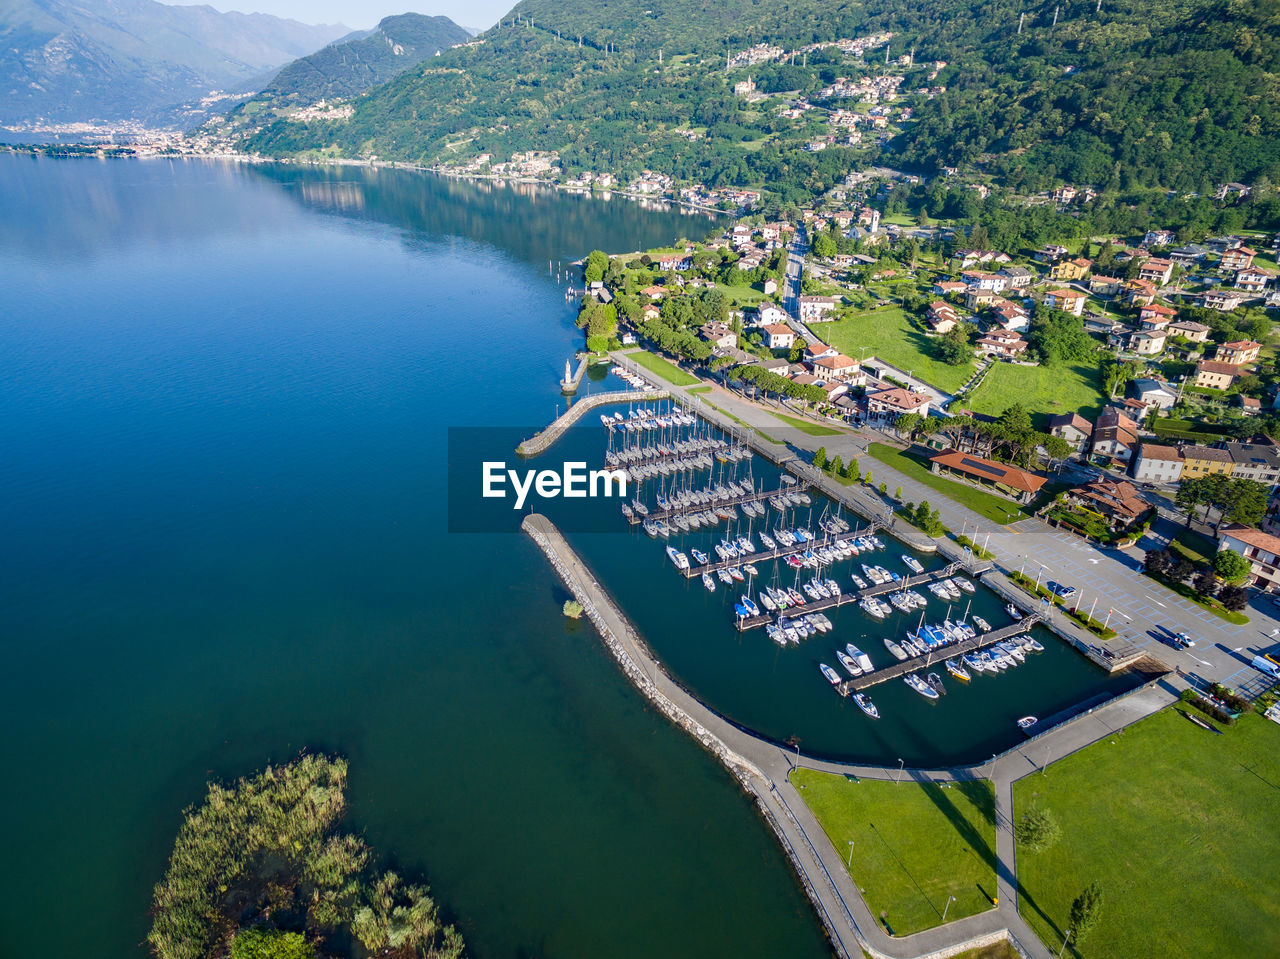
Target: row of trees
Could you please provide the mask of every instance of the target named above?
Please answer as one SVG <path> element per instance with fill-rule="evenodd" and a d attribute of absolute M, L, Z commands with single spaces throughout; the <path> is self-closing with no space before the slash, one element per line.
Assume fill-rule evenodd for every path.
<path fill-rule="evenodd" d="M 1144 571 L 1157 578 L 1180 585 L 1188 582 L 1197 594 L 1207 599 L 1216 598 L 1227 610 L 1238 611 L 1247 607 L 1249 596 L 1248 589 L 1231 583 L 1219 586 L 1219 567 L 1226 576 L 1242 579 L 1249 574 L 1249 563 L 1242 556 L 1227 551 L 1217 554 L 1213 565 L 1195 563 L 1180 554 L 1163 549 L 1147 551 L 1144 558 Z"/>
<path fill-rule="evenodd" d="M 782 397 L 798 399 L 811 404 L 817 404 L 827 401 L 826 392 L 816 385 L 802 385 L 756 365 L 734 366 L 727 374 L 730 380 L 751 384 L 764 393 Z"/>
<path fill-rule="evenodd" d="M 1252 480 L 1217 474 L 1208 476 L 1182 480 L 1174 501 L 1187 511 L 1187 526 L 1201 510 L 1201 518 L 1206 523 L 1211 511 L 1218 510 L 1215 534 L 1226 521 L 1248 525 L 1256 525 L 1266 513 L 1269 491 L 1264 484 Z"/>
<path fill-rule="evenodd" d="M 914 440 L 919 437 L 940 434 L 946 437 L 954 448 L 967 452 L 1028 466 L 1038 447 L 1044 449 L 1051 464 L 1062 461 L 1070 455 L 1072 448 L 1064 438 L 1036 430 L 1027 411 L 1019 403 L 1007 408 L 993 423 L 968 417 L 923 416 L 915 413 L 902 414 L 894 423 L 895 431 Z"/>

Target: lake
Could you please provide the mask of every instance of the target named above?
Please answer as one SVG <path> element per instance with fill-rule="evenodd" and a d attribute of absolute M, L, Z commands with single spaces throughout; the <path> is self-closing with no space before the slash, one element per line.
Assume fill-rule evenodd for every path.
<path fill-rule="evenodd" d="M 447 534 L 445 432 L 449 426 L 542 424 L 560 402 L 556 379 L 580 337 L 553 268 L 596 248 L 635 250 L 706 232 L 709 221 L 619 202 L 361 169 L 326 170 L 189 161 L 56 160 L 0 155 L 0 447 L 0 639 L 7 653 L 0 680 L 8 867 L 0 877 L 0 955 L 139 957 L 152 885 L 162 874 L 183 807 L 201 800 L 206 780 L 246 775 L 312 747 L 350 757 L 350 825 L 399 868 L 426 879 L 476 956 L 829 955 L 814 915 L 768 830 L 728 774 L 633 692 L 586 624 L 567 624 L 558 613 L 564 596 L 540 552 L 520 535 Z M 587 552 L 601 567 L 661 551 L 621 531 Z M 626 603 L 644 586 L 604 568 Z M 683 589 L 664 569 L 649 586 Z"/>

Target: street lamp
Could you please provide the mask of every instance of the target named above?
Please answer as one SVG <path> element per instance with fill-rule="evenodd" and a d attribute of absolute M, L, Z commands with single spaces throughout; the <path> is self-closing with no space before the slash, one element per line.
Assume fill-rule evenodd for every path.
<path fill-rule="evenodd" d="M 950 895 L 947 902 L 944 907 L 944 911 L 942 916 L 942 920 L 945 924 L 947 912 L 951 903 L 955 901 L 956 897 L 954 895 Z"/>
<path fill-rule="evenodd" d="M 1065 952 L 1066 947 L 1071 935 L 1072 935 L 1073 930 L 1068 930 L 1064 939 L 1062 947 L 1058 955 L 1058 959 L 1060 959 Z"/>
<path fill-rule="evenodd" d="M 897 776 L 895 780 L 895 785 L 899 783 L 901 778 L 902 773 L 904 768 L 904 761 L 900 757 L 899 761 L 900 767 Z"/>
<path fill-rule="evenodd" d="M 849 854 L 847 862 L 847 869 L 851 870 L 851 861 L 853 849 L 855 844 L 855 840 L 848 840 L 849 850 Z M 945 917 L 945 911 L 944 913 L 944 919 Z"/>
<path fill-rule="evenodd" d="M 1047 567 L 1044 566 L 1044 564 L 1037 564 L 1041 567 L 1037 574 L 1036 583 L 1036 588 L 1039 589 L 1040 579 L 1044 572 Z"/>

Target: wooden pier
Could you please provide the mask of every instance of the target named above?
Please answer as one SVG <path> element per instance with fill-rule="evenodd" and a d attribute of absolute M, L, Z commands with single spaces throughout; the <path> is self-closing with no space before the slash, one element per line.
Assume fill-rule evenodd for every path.
<path fill-rule="evenodd" d="M 1023 619 L 1008 626 L 985 633 L 959 643 L 950 644 L 921 656 L 911 658 L 846 681 L 836 688 L 844 696 L 880 683 L 904 676 L 909 673 L 938 664 L 949 658 L 957 658 L 966 654 L 1028 631 L 1041 620 L 1038 613 L 1026 614 Z"/>
<path fill-rule="evenodd" d="M 762 613 L 758 615 L 738 618 L 736 624 L 739 631 L 756 628 L 783 618 L 800 618 L 809 613 L 814 613 L 860 601 L 865 598 L 897 592 L 951 577 L 967 569 L 962 563 L 956 562 L 938 570 L 903 577 L 898 581 L 870 586 L 865 589 L 842 592 L 836 597 L 808 599 L 802 607 L 791 607 L 779 613 Z M 708 567 L 699 567 L 694 573 L 699 573 Z M 861 535 L 870 535 L 864 531 Z"/>
<path fill-rule="evenodd" d="M 632 525 L 639 525 L 646 520 L 665 520 L 672 517 L 709 510 L 713 512 L 719 508 L 766 500 L 774 496 L 796 492 L 803 492 L 808 488 L 808 484 L 801 482 L 796 484 L 786 485 L 771 489 L 757 491 L 747 494 L 741 494 L 707 503 L 690 504 L 666 509 L 650 510 L 646 516 L 635 515 L 627 519 Z M 798 506 L 789 508 L 802 509 L 808 507 Z"/>

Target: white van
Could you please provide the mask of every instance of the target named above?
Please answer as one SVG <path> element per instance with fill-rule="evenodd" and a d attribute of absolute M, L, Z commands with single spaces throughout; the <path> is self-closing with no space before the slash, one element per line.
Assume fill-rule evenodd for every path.
<path fill-rule="evenodd" d="M 1256 655 L 1251 664 L 1254 668 L 1275 678 L 1280 680 L 1280 664 L 1273 660 L 1263 655 Z"/>

